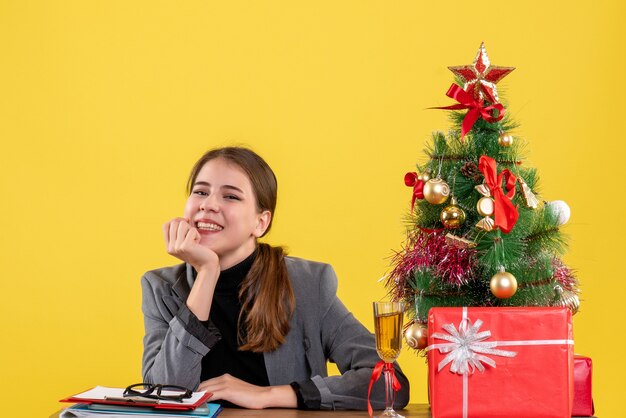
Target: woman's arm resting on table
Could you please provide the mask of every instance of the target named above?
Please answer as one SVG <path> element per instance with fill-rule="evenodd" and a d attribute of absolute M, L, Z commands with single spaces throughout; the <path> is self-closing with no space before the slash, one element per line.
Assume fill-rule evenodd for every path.
<path fill-rule="evenodd" d="M 327 358 L 336 364 L 342 375 L 325 377 L 316 376 L 312 379 L 320 391 L 321 395 L 321 409 L 367 409 L 367 392 L 372 371 L 376 363 L 380 360 L 375 349 L 375 338 L 346 308 L 336 295 L 337 285 L 337 278 L 331 267 L 327 266 L 324 272 L 320 285 L 322 305 L 322 338 Z M 409 398 L 409 381 L 396 363 L 395 366 L 396 375 L 402 386 L 400 391 L 396 393 L 396 407 L 401 408 L 408 404 Z M 374 384 L 371 396 L 371 401 L 373 408 L 384 408 L 385 402 L 384 384 L 382 380 Z"/>
<path fill-rule="evenodd" d="M 203 382 L 199 385 L 198 390 L 211 392 L 213 395 L 210 399 L 211 401 L 220 400 L 225 400 L 244 408 L 253 409 L 260 409 L 273 407 L 284 408 L 297 408 L 297 402 L 296 394 L 290 385 L 274 386 L 268 386 L 266 387 L 253 385 L 227 374 L 225 374 L 219 377 L 210 379 Z"/>

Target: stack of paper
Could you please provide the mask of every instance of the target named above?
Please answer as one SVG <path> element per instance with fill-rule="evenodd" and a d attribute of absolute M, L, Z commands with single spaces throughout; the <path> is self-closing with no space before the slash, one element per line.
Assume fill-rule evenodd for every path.
<path fill-rule="evenodd" d="M 215 416 L 222 410 L 219 404 L 205 403 L 212 394 L 204 392 L 193 392 L 192 397 L 181 402 L 143 398 L 123 398 L 124 389 L 99 386 L 89 390 L 62 400 L 60 402 L 76 402 L 77 404 L 66 409 L 60 414 L 60 418 L 89 417 L 114 418 L 128 418 L 129 416 L 166 418 L 171 417 L 199 417 L 210 418 Z M 163 390 L 163 395 L 174 394 Z"/>

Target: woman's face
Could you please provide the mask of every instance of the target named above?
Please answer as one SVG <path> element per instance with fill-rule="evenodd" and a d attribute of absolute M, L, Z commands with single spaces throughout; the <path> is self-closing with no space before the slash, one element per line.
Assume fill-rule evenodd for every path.
<path fill-rule="evenodd" d="M 256 238 L 262 236 L 269 223 L 272 214 L 268 211 L 258 212 L 256 200 L 249 178 L 238 166 L 221 158 L 216 158 L 208 162 L 201 168 L 193 185 L 185 207 L 184 216 L 198 231 L 201 236 L 200 244 L 209 248 L 219 256 L 221 268 L 226 268 L 241 261 L 251 254 L 256 245 Z"/>

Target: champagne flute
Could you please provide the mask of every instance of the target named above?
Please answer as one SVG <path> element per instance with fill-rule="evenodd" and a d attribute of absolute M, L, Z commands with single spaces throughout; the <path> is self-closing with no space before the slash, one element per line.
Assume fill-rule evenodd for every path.
<path fill-rule="evenodd" d="M 395 392 L 393 388 L 392 364 L 400 355 L 402 343 L 402 336 L 403 316 L 405 305 L 403 302 L 373 302 L 373 306 L 375 326 L 376 349 L 379 356 L 386 364 L 384 369 L 386 409 L 376 417 L 386 417 L 405 418 L 392 409 L 395 398 Z"/>

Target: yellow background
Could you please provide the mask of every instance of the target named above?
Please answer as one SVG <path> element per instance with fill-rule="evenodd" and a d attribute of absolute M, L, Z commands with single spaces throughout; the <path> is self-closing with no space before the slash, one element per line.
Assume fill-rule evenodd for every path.
<path fill-rule="evenodd" d="M 578 271 L 585 301 L 575 320 L 576 351 L 594 359 L 594 394 L 599 417 L 616 417 L 623 412 L 624 374 L 624 282 L 622 244 L 624 240 L 624 73 L 625 5 L 620 1 L 547 2 L 543 1 L 510 2 L 340 1 L 46 1 L 0 0 L 0 275 L 1 344 L 0 395 L 12 405 L 2 416 L 45 417 L 62 407 L 56 400 L 95 385 L 122 386 L 139 381 L 143 331 L 139 279 L 144 271 L 177 262 L 164 252 L 160 224 L 183 212 L 185 177 L 196 158 L 210 146 L 246 143 L 265 157 L 278 174 L 280 191 L 276 222 L 268 242 L 288 246 L 292 255 L 332 263 L 340 278 L 340 296 L 359 319 L 372 330 L 371 302 L 386 295 L 378 280 L 388 269 L 389 257 L 403 240 L 403 220 L 411 195 L 402 178 L 423 156 L 422 147 L 432 131 L 449 129 L 446 111 L 424 109 L 453 103 L 444 95 L 453 78 L 446 66 L 470 64 L 483 39 L 493 64 L 518 67 L 498 88 L 510 104 L 509 111 L 521 125 L 515 132 L 529 142 L 527 163 L 540 169 L 543 199 L 568 201 L 573 213 L 566 230 L 572 241 L 566 261 Z M 407 351 L 399 359 L 412 381 L 412 402 L 426 402 L 426 368 L 424 360 Z"/>

